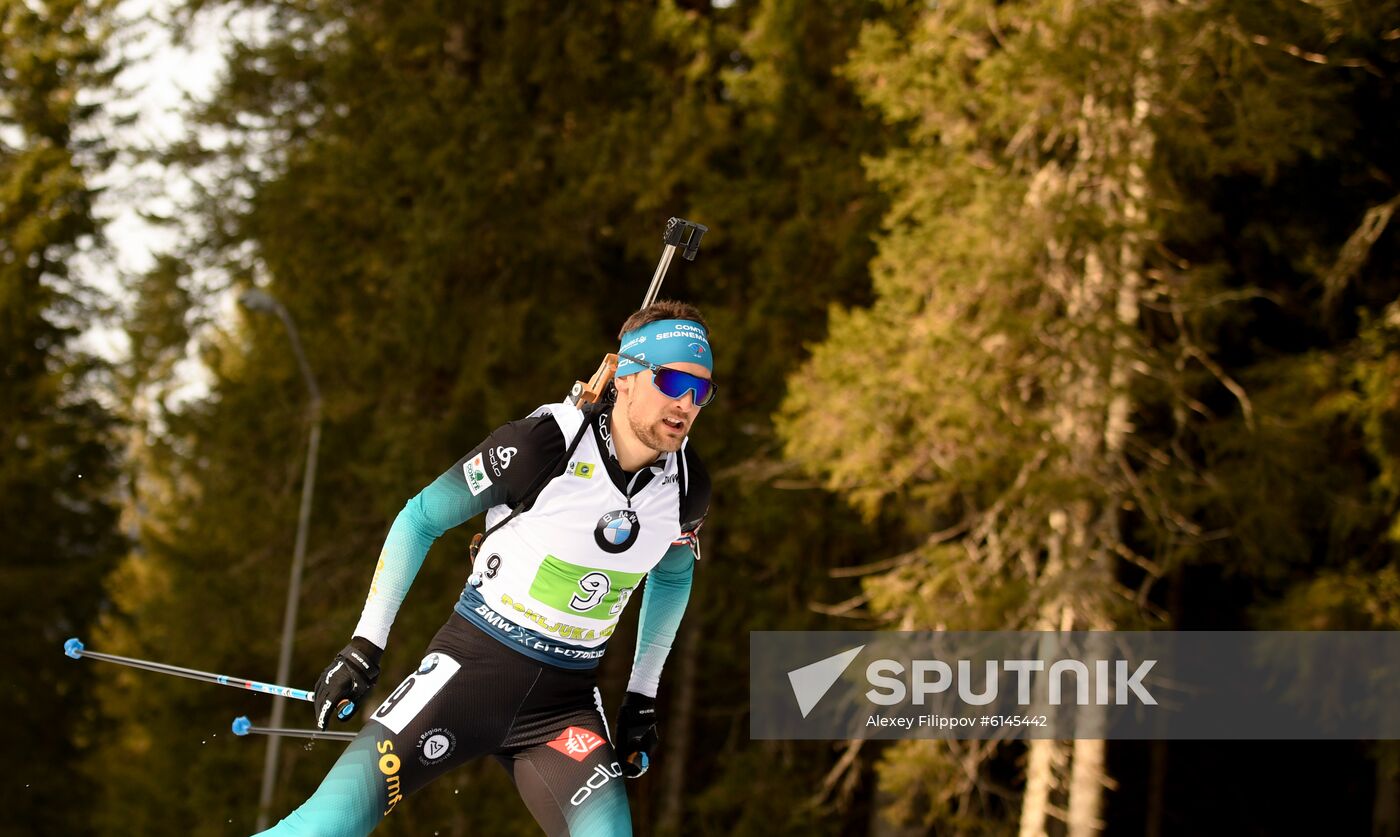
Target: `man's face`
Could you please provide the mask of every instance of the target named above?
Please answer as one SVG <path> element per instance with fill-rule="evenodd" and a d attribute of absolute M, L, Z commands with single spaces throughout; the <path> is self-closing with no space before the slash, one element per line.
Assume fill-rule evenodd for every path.
<path fill-rule="evenodd" d="M 680 399 L 670 398 L 659 390 L 652 381 L 653 371 L 647 369 L 619 380 L 619 391 L 626 395 L 626 418 L 630 428 L 638 439 L 648 447 L 661 452 L 672 452 L 678 450 L 701 410 L 694 402 L 694 393 L 688 390 Z M 700 364 L 685 362 L 666 363 L 666 366 L 707 379 L 711 377 L 709 370 Z"/>

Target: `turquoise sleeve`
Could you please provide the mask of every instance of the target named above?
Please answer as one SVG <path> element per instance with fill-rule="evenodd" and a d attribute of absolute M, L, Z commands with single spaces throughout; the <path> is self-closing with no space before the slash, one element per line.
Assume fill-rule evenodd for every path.
<path fill-rule="evenodd" d="M 470 491 L 459 464 L 444 473 L 407 503 L 399 513 L 390 529 L 376 567 L 362 614 L 354 634 L 370 641 L 380 648 L 385 648 L 392 623 L 432 544 L 448 530 L 463 523 L 504 499 L 504 486 L 493 485 L 475 495 Z"/>
<path fill-rule="evenodd" d="M 696 553 L 689 544 L 672 544 L 661 561 L 647 574 L 638 625 L 638 636 L 632 671 L 627 690 L 651 697 L 656 696 L 661 670 L 673 644 L 690 596 Z"/>

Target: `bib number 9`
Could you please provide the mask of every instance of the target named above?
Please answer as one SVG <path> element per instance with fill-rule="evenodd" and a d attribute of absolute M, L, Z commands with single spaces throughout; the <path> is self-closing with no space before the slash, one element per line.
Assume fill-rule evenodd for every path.
<path fill-rule="evenodd" d="M 584 595 L 575 594 L 570 601 L 570 607 L 581 612 L 585 612 L 597 606 L 611 589 L 611 582 L 607 575 L 601 572 L 591 572 L 579 579 L 578 584 Z"/>
<path fill-rule="evenodd" d="M 527 591 L 530 598 L 542 605 L 564 613 L 611 622 L 621 613 L 629 594 L 641 583 L 645 573 L 616 570 L 567 562 L 554 556 L 544 556 Z"/>

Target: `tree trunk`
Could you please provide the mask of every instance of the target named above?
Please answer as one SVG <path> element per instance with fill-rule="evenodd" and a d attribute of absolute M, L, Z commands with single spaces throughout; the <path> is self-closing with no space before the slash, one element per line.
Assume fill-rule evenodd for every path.
<path fill-rule="evenodd" d="M 1092 125 L 1098 116 L 1107 122 L 1105 133 L 1111 146 L 1115 139 L 1127 145 L 1128 163 L 1122 189 L 1122 206 L 1117 211 L 1104 196 L 1106 214 L 1123 225 L 1116 261 L 1119 274 L 1115 288 L 1097 247 L 1091 244 L 1085 258 L 1086 293 L 1103 304 L 1113 295 L 1115 327 L 1107 392 L 1108 400 L 1100 467 L 1108 485 L 1116 484 L 1115 475 L 1129 431 L 1132 407 L 1130 395 L 1132 335 L 1138 324 L 1144 257 L 1144 234 L 1148 193 L 1146 171 L 1155 149 L 1155 138 L 1147 122 L 1155 95 L 1155 51 L 1150 41 L 1140 51 L 1140 69 L 1134 80 L 1130 115 L 1124 121 L 1108 107 L 1094 107 L 1092 97 L 1086 97 L 1086 123 Z M 1068 810 L 1069 837 L 1091 837 L 1102 830 L 1103 790 L 1111 783 L 1106 774 L 1105 743 L 1107 708 L 1096 704 L 1080 708 L 1082 724 L 1076 731 Z M 1105 586 L 1115 584 L 1112 551 L 1122 543 L 1120 515 L 1121 498 L 1111 490 L 1090 549 L 1091 573 Z M 1115 627 L 1105 613 L 1088 613 L 1088 628 L 1108 631 Z M 1155 10 L 1150 2 L 1143 5 L 1143 19 L 1149 23 Z M 1098 647 L 1089 656 L 1103 658 Z"/>
<path fill-rule="evenodd" d="M 1169 743 L 1162 737 L 1150 742 L 1150 761 L 1148 782 L 1147 805 L 1144 826 L 1144 837 L 1162 837 L 1166 810 L 1166 790 L 1168 777 Z M 1184 606 L 1184 585 L 1181 566 L 1177 564 L 1168 577 L 1167 600 L 1168 624 L 1173 630 L 1180 625 Z M 1159 720 L 1160 728 L 1165 725 Z"/>
<path fill-rule="evenodd" d="M 689 758 L 695 701 L 695 686 L 698 661 L 697 643 L 695 637 L 699 614 L 694 614 L 694 618 L 682 621 L 674 653 L 679 655 L 674 695 L 670 709 L 669 738 L 666 748 L 664 792 L 657 824 L 657 833 L 664 835 L 680 834 L 684 807 L 684 790 L 687 786 L 685 773 Z"/>
<path fill-rule="evenodd" d="M 1400 837 L 1400 741 L 1378 741 L 1373 746 L 1376 763 L 1376 786 L 1373 809 L 1372 828 L 1372 837 Z"/>
<path fill-rule="evenodd" d="M 1104 829 L 1101 814 L 1103 789 L 1106 781 L 1105 760 L 1105 732 L 1107 707 L 1093 703 L 1078 708 L 1070 783 L 1067 822 L 1069 837 L 1090 837 Z M 1085 657 L 1096 660 L 1106 658 L 1110 649 L 1103 633 L 1094 633 L 1086 645 Z"/>
<path fill-rule="evenodd" d="M 1072 774 L 1070 784 L 1068 818 L 1068 837 L 1091 837 L 1101 831 L 1104 825 L 1100 817 L 1102 802 L 1103 783 L 1106 775 L 1104 763 L 1105 743 L 1103 739 L 1075 740 L 1073 750 Z M 1102 718 L 1103 708 L 1090 706 L 1091 716 Z"/>
<path fill-rule="evenodd" d="M 1144 827 L 1144 837 L 1162 837 L 1165 811 L 1167 766 L 1169 750 L 1167 740 L 1157 739 L 1150 742 L 1150 757 L 1147 806 Z"/>
<path fill-rule="evenodd" d="M 1026 774 L 1027 782 L 1021 808 L 1019 837 L 1047 837 L 1047 818 L 1050 814 L 1052 796 L 1060 786 L 1057 777 L 1070 757 L 1066 742 L 1050 739 L 1035 739 L 1028 742 Z M 1047 542 L 1045 576 L 1052 578 L 1064 569 L 1063 546 L 1067 514 L 1057 511 L 1050 516 L 1049 525 L 1051 534 Z M 1057 601 L 1044 608 L 1036 629 L 1042 631 L 1056 631 L 1073 618 L 1067 609 Z M 1055 707 L 1048 706 L 1048 692 L 1037 691 L 1029 711 L 1031 715 L 1045 714 L 1056 724 Z M 1047 636 L 1041 643 L 1040 657 L 1045 658 L 1053 651 L 1056 642 Z"/>
<path fill-rule="evenodd" d="M 1076 156 L 1065 171 L 1050 161 L 1033 180 L 1026 200 L 1033 210 L 1046 196 L 1073 197 L 1076 204 L 1090 203 L 1100 214 L 1107 235 L 1047 241 L 1047 284 L 1063 295 L 1064 316 L 1081 336 L 1064 349 L 1052 434 L 1068 455 L 1068 471 L 1100 489 L 1097 498 L 1084 498 L 1052 513 L 1045 573 L 1036 583 L 1053 587 L 1066 580 L 1066 592 L 1043 604 L 1042 616 L 1049 629 L 1107 631 L 1116 627 L 1108 592 L 1116 585 L 1115 567 L 1122 540 L 1120 517 L 1125 493 L 1120 468 L 1134 410 L 1130 392 L 1143 279 L 1149 191 L 1147 172 L 1156 144 L 1148 120 L 1156 93 L 1154 34 L 1151 24 L 1159 0 L 1144 0 L 1141 31 L 1144 38 L 1129 100 L 1116 99 L 1111 84 L 1101 91 L 1092 79 L 1083 91 L 1075 130 Z M 1106 706 L 1078 707 L 1073 742 L 1030 741 L 1025 792 L 1019 834 L 1026 837 L 1046 834 L 1048 816 L 1063 817 L 1071 837 L 1089 837 L 1103 831 L 1104 790 L 1113 784 L 1106 774 Z M 1068 793 L 1063 810 L 1054 804 L 1053 795 L 1062 789 Z"/>
<path fill-rule="evenodd" d="M 1048 817 L 1055 811 L 1052 801 L 1055 793 L 1059 788 L 1058 778 L 1071 756 L 1068 742 L 1049 739 L 1037 739 L 1029 742 L 1027 770 L 1027 786 L 1022 805 L 1018 837 L 1046 837 Z"/>

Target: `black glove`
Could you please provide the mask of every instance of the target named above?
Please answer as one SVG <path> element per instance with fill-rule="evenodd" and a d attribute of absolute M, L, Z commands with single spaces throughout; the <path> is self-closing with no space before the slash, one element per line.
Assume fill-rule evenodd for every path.
<path fill-rule="evenodd" d="M 335 658 L 331 664 L 323 671 L 316 681 L 313 706 L 317 729 L 325 730 L 332 715 L 343 721 L 353 714 L 359 703 L 373 687 L 380 673 L 379 664 L 383 651 L 366 639 L 356 636 Z M 349 708 L 343 708 L 342 704 L 347 702 Z"/>
<path fill-rule="evenodd" d="M 635 778 L 645 773 L 650 764 L 652 754 L 656 752 L 659 742 L 656 724 L 656 702 L 653 698 L 629 691 L 624 695 L 617 724 L 618 736 L 617 750 L 624 777 Z"/>

